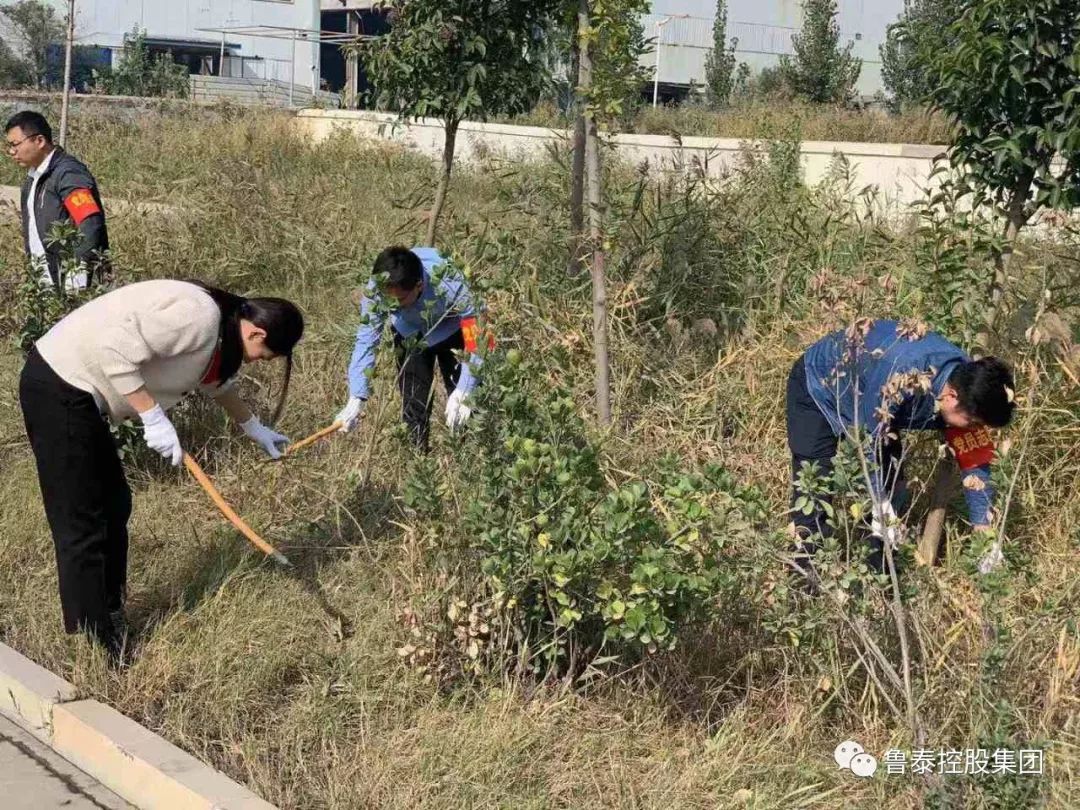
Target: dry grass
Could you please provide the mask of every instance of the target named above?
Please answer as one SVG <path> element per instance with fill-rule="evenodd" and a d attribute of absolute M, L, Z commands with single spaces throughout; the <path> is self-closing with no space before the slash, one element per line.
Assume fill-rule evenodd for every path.
<path fill-rule="evenodd" d="M 7 347 L 0 354 L 0 516 L 0 632 L 5 641 L 287 808 L 630 807 L 640 808 L 1019 807 L 1009 793 L 958 791 L 944 799 L 910 776 L 857 781 L 831 763 L 839 740 L 857 738 L 871 751 L 911 745 L 840 633 L 811 652 L 797 651 L 740 616 L 689 641 L 681 654 L 571 693 L 494 677 L 442 692 L 408 669 L 395 652 L 405 635 L 397 614 L 427 582 L 421 533 L 399 500 L 409 454 L 393 433 L 396 405 L 384 373 L 375 408 L 357 435 L 332 439 L 283 464 L 269 465 L 207 406 L 188 407 L 177 419 L 182 437 L 239 512 L 297 563 L 293 574 L 261 561 L 226 527 L 192 480 L 143 457 L 128 470 L 134 493 L 129 607 L 142 644 L 130 671 L 110 673 L 85 643 L 61 633 L 52 552 L 15 395 L 20 359 Z M 356 323 L 349 294 L 380 247 L 419 236 L 414 216 L 432 186 L 433 167 L 393 149 L 340 140 L 315 148 L 295 137 L 284 117 L 248 112 L 195 122 L 167 115 L 121 126 L 76 118 L 72 150 L 87 157 L 109 195 L 169 202 L 181 211 L 173 218 L 115 218 L 111 229 L 119 263 L 129 278 L 205 276 L 244 289 L 288 295 L 302 304 L 309 321 L 284 431 L 299 436 L 327 423 L 345 398 L 344 369 Z M 661 240 L 612 264 L 617 429 L 605 446 L 611 468 L 633 475 L 669 450 L 690 461 L 717 460 L 767 492 L 779 515 L 787 493 L 782 392 L 787 369 L 801 347 L 843 314 L 803 293 L 783 314 L 756 309 L 730 334 L 679 341 L 662 328 L 665 317 L 690 319 L 679 307 L 647 317 L 665 248 Z M 1015 740 L 1050 742 L 1043 806 L 1066 808 L 1080 804 L 1077 710 L 1077 584 L 1080 463 L 1077 392 L 1061 373 L 1041 372 L 1038 398 L 1015 429 L 1019 437 L 1035 419 L 1034 441 L 1019 474 L 1012 546 L 1030 561 L 997 607 L 1010 633 L 999 682 Z M 565 358 L 556 367 L 587 409 L 590 371 L 588 291 L 561 275 L 562 213 L 549 202 L 563 180 L 553 166 L 528 171 L 495 162 L 456 176 L 444 238 L 493 288 L 488 296 L 502 343 Z M 951 561 L 929 575 L 912 575 L 921 590 L 911 609 L 926 665 L 922 703 L 934 747 L 973 747 L 994 714 L 981 687 L 983 602 L 959 561 L 960 526 L 953 526 Z M 876 244 L 850 236 L 826 254 L 781 244 L 802 269 L 874 278 L 884 263 L 911 272 L 911 245 L 903 235 Z M 19 249 L 15 224 L 0 222 L 0 316 L 9 316 Z M 751 255 L 735 221 L 729 248 L 738 264 Z M 269 403 L 269 375 L 247 383 L 252 396 Z M 909 306 L 906 298 L 877 298 L 872 285 L 866 306 Z M 468 470 L 460 470 L 460 497 L 468 497 Z"/>
<path fill-rule="evenodd" d="M 772 138 L 797 131 L 804 140 L 819 141 L 931 144 L 941 144 L 949 142 L 949 125 L 940 115 L 921 110 L 910 110 L 898 115 L 879 110 L 854 110 L 782 100 L 748 100 L 735 103 L 728 109 L 717 111 L 700 104 L 653 107 L 645 105 L 627 120 L 619 124 L 618 131 L 643 134 L 666 134 L 752 140 Z M 541 104 L 530 113 L 513 119 L 513 123 L 560 128 L 569 127 L 567 119 L 551 104 Z"/>

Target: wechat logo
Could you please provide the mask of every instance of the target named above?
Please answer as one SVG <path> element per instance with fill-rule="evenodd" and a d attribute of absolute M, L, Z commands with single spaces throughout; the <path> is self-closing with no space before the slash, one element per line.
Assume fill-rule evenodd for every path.
<path fill-rule="evenodd" d="M 839 744 L 834 751 L 834 759 L 841 770 L 850 770 L 856 777 L 867 778 L 874 776 L 878 766 L 878 762 L 874 756 L 865 752 L 864 748 L 857 742 L 849 740 Z"/>

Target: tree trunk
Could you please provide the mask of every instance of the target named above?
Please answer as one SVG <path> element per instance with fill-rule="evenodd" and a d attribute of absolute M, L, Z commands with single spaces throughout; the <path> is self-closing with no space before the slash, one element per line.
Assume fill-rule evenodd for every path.
<path fill-rule="evenodd" d="M 59 131 L 59 146 L 66 147 L 66 140 L 70 94 L 73 46 L 75 22 L 75 0 L 69 0 L 68 9 L 67 29 L 65 43 L 64 77 L 63 83 L 61 115 Z"/>
<path fill-rule="evenodd" d="M 585 104 L 578 90 L 581 79 L 581 47 L 578 37 L 572 37 L 572 78 L 574 89 L 574 124 L 572 154 L 570 203 L 570 233 L 567 271 L 570 276 L 577 276 L 583 271 L 584 214 L 584 179 L 586 140 Z"/>
<path fill-rule="evenodd" d="M 976 340 L 980 349 L 988 352 L 991 348 L 993 331 L 1008 279 L 1007 273 L 1013 256 L 1016 238 L 1029 219 L 1029 214 L 1026 207 L 1033 180 L 1029 177 L 1023 177 L 1011 192 L 1003 241 L 1002 249 L 995 252 L 994 260 L 995 268 L 984 325 Z"/>
<path fill-rule="evenodd" d="M 460 122 L 455 119 L 445 121 L 445 136 L 442 163 L 442 171 L 434 202 L 430 211 L 425 241 L 425 246 L 434 247 L 437 222 L 444 204 L 451 176 L 457 131 Z"/>
<path fill-rule="evenodd" d="M 595 117 L 589 106 L 585 104 L 586 138 L 585 156 L 589 213 L 589 239 L 592 252 L 593 326 L 597 412 L 601 425 L 606 426 L 611 422 L 606 289 L 605 278 L 605 257 L 603 244 L 600 161 L 598 135 Z M 589 0 L 579 0 L 578 23 L 580 58 L 580 85 L 583 97 L 592 85 L 592 63 L 587 36 L 590 20 Z"/>

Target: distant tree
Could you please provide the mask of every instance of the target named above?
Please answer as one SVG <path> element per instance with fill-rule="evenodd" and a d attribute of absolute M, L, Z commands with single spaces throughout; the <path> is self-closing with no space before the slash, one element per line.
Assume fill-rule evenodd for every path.
<path fill-rule="evenodd" d="M 781 57 L 780 70 L 785 83 L 794 95 L 814 103 L 848 103 L 853 99 L 855 86 L 861 71 L 861 60 L 852 55 L 853 43 L 840 48 L 840 30 L 836 20 L 837 10 L 836 0 L 805 0 L 803 28 L 793 38 L 794 55 Z"/>
<path fill-rule="evenodd" d="M 882 61 L 882 78 L 891 109 L 898 111 L 904 107 L 926 102 L 933 88 L 933 74 L 928 65 L 935 54 L 951 47 L 950 27 L 960 16 L 966 0 L 905 0 L 904 10 L 896 22 L 888 26 L 885 41 L 879 49 Z"/>
<path fill-rule="evenodd" d="M 125 38 L 123 51 L 119 62 L 114 68 L 95 72 L 95 90 L 110 95 L 154 97 L 187 97 L 189 90 L 189 71 L 186 65 L 176 63 L 169 54 L 151 54 L 145 42 L 145 32 L 136 27 Z"/>
<path fill-rule="evenodd" d="M 726 106 L 729 102 L 734 88 L 735 80 L 736 51 L 738 39 L 733 37 L 729 43 L 727 37 L 727 0 L 717 0 L 716 15 L 713 25 L 713 47 L 706 56 L 705 71 L 706 94 L 710 104 L 717 107 Z"/>
<path fill-rule="evenodd" d="M 9 45 L 0 39 L 0 87 L 9 88 L 19 88 L 29 86 L 33 84 L 32 76 L 26 61 L 13 52 Z"/>
<path fill-rule="evenodd" d="M 5 67 L 14 84 L 44 89 L 47 85 L 49 45 L 63 42 L 65 34 L 64 22 L 56 14 L 53 8 L 40 0 L 20 0 L 16 3 L 0 6 L 0 13 L 7 27 L 11 45 L 6 54 L 0 54 L 0 64 Z M 23 64 L 8 61 L 12 57 Z"/>

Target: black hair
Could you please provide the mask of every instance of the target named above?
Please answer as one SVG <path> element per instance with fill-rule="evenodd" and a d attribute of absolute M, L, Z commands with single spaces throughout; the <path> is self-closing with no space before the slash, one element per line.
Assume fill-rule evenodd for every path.
<path fill-rule="evenodd" d="M 51 143 L 53 138 L 52 129 L 45 117 L 39 113 L 28 109 L 17 113 L 8 119 L 5 128 L 5 133 L 16 127 L 20 128 L 25 137 L 40 135 L 44 137 L 46 141 Z"/>
<path fill-rule="evenodd" d="M 380 277 L 385 285 L 407 290 L 411 290 L 421 283 L 423 276 L 423 266 L 419 257 L 409 249 L 401 246 L 392 246 L 383 250 L 375 260 L 373 272 L 376 277 Z"/>
<path fill-rule="evenodd" d="M 285 299 L 269 297 L 245 298 L 199 281 L 190 281 L 208 293 L 218 306 L 221 313 L 220 336 L 221 363 L 220 370 L 220 379 L 222 383 L 236 374 L 243 359 L 240 320 L 247 320 L 266 332 L 265 344 L 275 355 L 286 357 L 286 367 L 282 391 L 270 421 L 275 424 L 284 408 L 293 366 L 292 351 L 302 337 L 304 329 L 303 315 L 296 305 Z"/>
<path fill-rule="evenodd" d="M 986 357 L 978 360 L 965 362 L 955 369 L 949 377 L 948 383 L 956 392 L 960 409 L 983 424 L 997 428 L 1007 426 L 1012 418 L 1015 407 L 1013 396 L 1015 386 L 1012 371 L 1004 362 L 994 357 Z"/>

